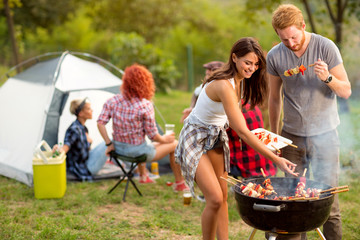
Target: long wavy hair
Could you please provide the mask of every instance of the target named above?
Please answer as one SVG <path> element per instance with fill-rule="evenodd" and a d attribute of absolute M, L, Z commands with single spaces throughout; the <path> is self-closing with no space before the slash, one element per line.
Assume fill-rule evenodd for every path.
<path fill-rule="evenodd" d="M 133 64 L 125 69 L 125 72 L 123 77 L 122 92 L 125 98 L 130 99 L 135 98 L 146 99 L 151 100 L 155 93 L 155 85 L 153 77 L 150 71 L 145 67 L 141 65 L 137 64 Z"/>
<path fill-rule="evenodd" d="M 204 84 L 211 81 L 216 80 L 221 80 L 234 78 L 236 76 L 237 72 L 236 64 L 232 61 L 232 56 L 233 52 L 237 57 L 242 57 L 247 54 L 252 52 L 256 54 L 259 60 L 259 68 L 254 72 L 250 78 L 244 78 L 243 83 L 244 81 L 243 87 L 244 86 L 242 94 L 243 96 L 243 104 L 251 103 L 251 108 L 253 108 L 257 105 L 262 105 L 265 101 L 267 94 L 266 69 L 266 63 L 265 56 L 261 47 L 257 41 L 253 38 L 250 37 L 240 38 L 237 42 L 235 42 L 230 52 L 230 55 L 228 61 L 224 66 L 217 70 L 213 72 L 211 76 L 204 82 Z"/>

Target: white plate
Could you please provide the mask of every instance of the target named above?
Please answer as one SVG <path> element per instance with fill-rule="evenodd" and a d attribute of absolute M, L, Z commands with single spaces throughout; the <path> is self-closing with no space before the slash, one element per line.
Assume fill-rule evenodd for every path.
<path fill-rule="evenodd" d="M 292 143 L 292 140 L 288 139 L 262 128 L 258 128 L 251 131 L 251 132 L 255 134 L 255 133 L 264 132 L 267 134 L 271 134 L 272 138 L 273 138 L 277 137 L 278 141 L 279 142 L 273 142 L 273 141 L 266 145 L 270 150 L 275 151 L 276 149 L 275 149 L 270 145 L 273 145 L 278 149 L 280 149 L 289 145 L 285 143 Z"/>

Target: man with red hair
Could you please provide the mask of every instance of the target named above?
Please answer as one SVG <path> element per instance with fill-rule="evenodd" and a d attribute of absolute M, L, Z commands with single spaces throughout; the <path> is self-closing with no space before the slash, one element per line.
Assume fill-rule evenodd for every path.
<path fill-rule="evenodd" d="M 113 150 L 126 156 L 133 157 L 145 154 L 147 155 L 147 161 L 158 161 L 170 153 L 170 164 L 175 178 L 174 191 L 183 191 L 188 189 L 181 174 L 180 166 L 175 163 L 174 152 L 178 142 L 175 138 L 175 134 L 160 135 L 157 129 L 156 125 L 154 108 L 151 100 L 155 93 L 155 84 L 151 72 L 147 70 L 144 66 L 134 64 L 125 69 L 121 90 L 121 94 L 118 94 L 106 101 L 102 111 L 97 121 L 100 133 L 104 139 L 107 147 L 106 152 L 108 155 Z M 153 183 L 154 181 L 149 178 L 144 165 L 139 165 L 140 177 L 139 183 Z M 109 137 L 105 126 L 112 117 L 113 121 L 113 142 Z M 145 135 L 154 142 L 150 143 L 146 142 Z"/>

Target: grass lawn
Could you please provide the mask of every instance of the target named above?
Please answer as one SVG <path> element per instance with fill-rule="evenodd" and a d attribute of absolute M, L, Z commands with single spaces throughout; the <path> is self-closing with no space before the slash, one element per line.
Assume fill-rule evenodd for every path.
<path fill-rule="evenodd" d="M 132 186 L 129 186 L 126 202 L 122 202 L 122 198 L 125 184 L 123 183 L 110 194 L 106 192 L 115 184 L 116 180 L 109 180 L 91 183 L 80 183 L 68 182 L 65 196 L 60 199 L 53 199 L 39 200 L 34 198 L 33 189 L 17 181 L 0 176 L 0 239 L 201 239 L 201 226 L 200 217 L 205 204 L 193 199 L 191 205 L 187 207 L 183 207 L 181 194 L 173 192 L 171 187 L 166 186 L 166 182 L 175 180 L 172 175 L 168 173 L 157 180 L 156 184 L 144 185 L 138 185 L 144 196 L 139 196 Z M 360 125 L 358 118 L 360 111 L 360 105 L 354 101 L 351 105 L 351 114 L 341 116 L 342 124 L 338 129 L 343 143 L 341 157 L 342 172 L 340 185 L 349 185 L 351 191 L 339 194 L 342 214 L 344 239 L 360 239 L 360 200 L 359 196 L 360 188 L 360 145 Z M 155 99 L 155 103 L 165 121 L 176 124 L 176 131 L 178 134 L 182 126 L 179 122 L 181 111 L 189 105 L 191 94 L 174 90 L 170 95 L 157 94 Z M 236 205 L 233 193 L 229 190 L 229 227 L 230 239 L 248 239 L 252 229 L 242 221 L 236 209 Z M 308 239 L 320 239 L 314 231 L 308 233 Z M 258 230 L 254 239 L 264 239 L 264 233 Z M 157 112 L 157 118 L 160 125 L 165 126 Z"/>

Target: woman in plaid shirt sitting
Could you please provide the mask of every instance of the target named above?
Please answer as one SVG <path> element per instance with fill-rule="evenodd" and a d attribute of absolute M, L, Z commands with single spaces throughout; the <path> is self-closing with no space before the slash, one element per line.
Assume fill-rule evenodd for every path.
<path fill-rule="evenodd" d="M 126 156 L 135 157 L 143 154 L 147 154 L 147 161 L 158 161 L 170 153 L 170 164 L 175 178 L 174 191 L 183 191 L 188 189 L 181 174 L 181 170 L 179 165 L 175 163 L 174 152 L 178 142 L 175 138 L 175 133 L 164 135 L 159 135 L 156 125 L 154 108 L 151 100 L 155 93 L 155 84 L 151 73 L 143 66 L 135 64 L 126 68 L 123 78 L 123 83 L 121 87 L 122 94 L 118 94 L 106 101 L 100 114 L 97 121 L 100 133 L 104 139 L 107 147 L 106 154 L 113 150 Z M 154 181 L 148 176 L 144 165 L 139 165 L 140 178 L 139 183 L 153 183 Z M 113 122 L 113 142 L 109 137 L 105 126 L 111 118 Z M 145 135 L 153 142 L 150 143 L 146 142 Z"/>

